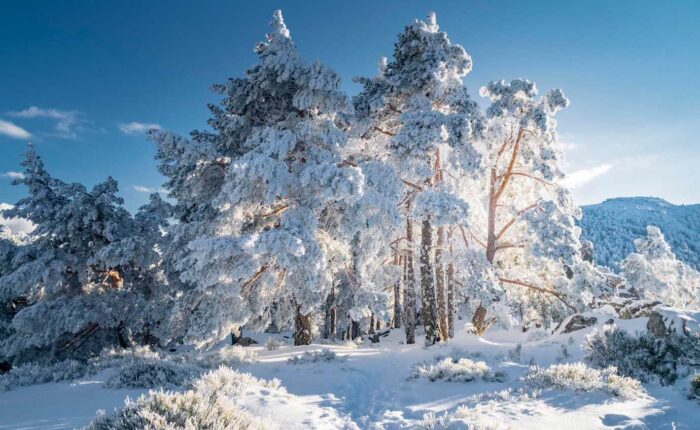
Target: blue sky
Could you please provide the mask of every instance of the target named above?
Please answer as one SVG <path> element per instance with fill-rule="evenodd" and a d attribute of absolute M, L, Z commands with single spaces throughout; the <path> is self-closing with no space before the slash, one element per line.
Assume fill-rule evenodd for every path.
<path fill-rule="evenodd" d="M 472 55 L 475 70 L 464 81 L 476 99 L 479 87 L 494 79 L 529 78 L 543 91 L 554 86 L 562 88 L 573 104 L 558 116 L 560 135 L 566 150 L 569 179 L 579 204 L 595 203 L 609 197 L 647 195 L 662 197 L 674 203 L 700 203 L 700 143 L 698 139 L 700 54 L 700 1 L 405 1 L 147 1 L 76 1 L 44 2 L 23 0 L 3 2 L 0 18 L 0 175 L 0 202 L 14 203 L 25 190 L 10 185 L 11 172 L 20 171 L 21 154 L 28 140 L 33 141 L 51 173 L 64 180 L 93 184 L 110 175 L 117 179 L 130 211 L 147 201 L 147 189 L 157 190 L 163 181 L 155 169 L 154 148 L 133 123 L 156 124 L 186 135 L 191 129 L 204 127 L 208 114 L 205 103 L 217 101 L 208 86 L 242 74 L 255 61 L 252 46 L 264 37 L 273 10 L 280 7 L 299 49 L 309 60 L 320 59 L 340 72 L 344 87 L 351 95 L 358 90 L 351 77 L 375 75 L 378 56 L 390 56 L 395 38 L 404 25 L 434 9 L 440 26 Z"/>

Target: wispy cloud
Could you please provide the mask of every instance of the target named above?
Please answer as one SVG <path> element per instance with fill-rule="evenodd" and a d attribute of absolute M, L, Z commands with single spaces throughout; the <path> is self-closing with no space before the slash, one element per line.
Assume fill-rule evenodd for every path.
<path fill-rule="evenodd" d="M 578 188 L 605 174 L 609 172 L 613 166 L 612 164 L 604 164 L 590 168 L 578 170 L 566 175 L 566 176 L 562 181 L 562 185 L 569 188 Z"/>
<path fill-rule="evenodd" d="M 49 135 L 63 138 L 74 139 L 78 137 L 78 133 L 82 130 L 81 123 L 83 122 L 78 111 L 69 111 L 50 108 L 43 108 L 33 106 L 21 111 L 9 112 L 8 114 L 15 117 L 27 119 L 44 118 L 50 119 L 56 121 L 54 132 Z"/>
<path fill-rule="evenodd" d="M 118 125 L 119 130 L 126 134 L 131 135 L 143 134 L 152 129 L 161 129 L 161 126 L 158 124 L 152 124 L 136 122 L 131 122 Z"/>
<path fill-rule="evenodd" d="M 27 139 L 31 138 L 31 133 L 24 129 L 11 122 L 5 121 L 0 119 L 0 135 L 4 135 L 12 138 L 21 139 Z"/>
<path fill-rule="evenodd" d="M 138 192 L 145 193 L 153 194 L 151 193 L 166 193 L 166 191 L 162 188 L 154 188 L 148 187 L 141 185 L 135 185 L 131 188 Z"/>
<path fill-rule="evenodd" d="M 19 172 L 11 171 L 10 171 L 3 173 L 2 176 L 5 177 L 12 179 L 22 179 L 26 176 L 23 173 Z"/>
<path fill-rule="evenodd" d="M 13 208 L 13 205 L 6 203 L 0 202 L 0 225 L 3 225 L 9 228 L 14 235 L 20 232 L 29 233 L 35 229 L 35 225 L 26 219 L 20 218 L 4 218 L 2 215 L 2 211 Z"/>

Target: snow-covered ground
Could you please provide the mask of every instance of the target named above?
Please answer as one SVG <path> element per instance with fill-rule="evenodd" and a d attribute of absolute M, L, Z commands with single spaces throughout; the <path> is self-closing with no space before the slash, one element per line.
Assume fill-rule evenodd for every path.
<path fill-rule="evenodd" d="M 581 392 L 541 389 L 526 385 L 521 379 L 531 364 L 544 365 L 582 361 L 581 341 L 591 328 L 567 334 L 522 333 L 518 330 L 489 332 L 482 339 L 463 331 L 448 343 L 425 348 L 420 344 L 404 345 L 402 331 L 395 330 L 376 344 L 366 341 L 358 345 L 352 342 L 294 347 L 282 335 L 274 335 L 286 342 L 278 350 L 267 350 L 263 345 L 268 335 L 255 335 L 260 344 L 246 347 L 258 353 L 257 363 L 240 365 L 239 370 L 263 379 L 278 378 L 287 390 L 251 385 L 234 401 L 257 416 L 269 418 L 270 425 L 285 429 L 352 429 L 441 428 L 438 423 L 443 415 L 452 415 L 449 428 L 577 429 L 692 429 L 700 427 L 700 405 L 686 397 L 683 391 L 688 384 L 687 378 L 681 378 L 675 385 L 668 387 L 644 383 L 644 392 L 626 399 L 599 391 Z M 110 411 L 122 405 L 126 396 L 137 397 L 147 390 L 103 389 L 102 384 L 114 370 L 108 370 L 76 382 L 44 384 L 18 388 L 0 394 L 0 429 L 49 429 L 74 428 L 87 424 L 99 409 Z M 424 378 L 411 378 L 414 365 L 440 356 L 484 361 L 494 373 L 503 372 L 499 378 L 466 382 L 430 381 Z M 327 349 L 336 353 L 336 359 L 304 362 L 303 353 Z M 292 357 L 300 357 L 300 362 L 293 364 L 288 361 Z M 644 318 L 627 322 L 640 325 Z"/>

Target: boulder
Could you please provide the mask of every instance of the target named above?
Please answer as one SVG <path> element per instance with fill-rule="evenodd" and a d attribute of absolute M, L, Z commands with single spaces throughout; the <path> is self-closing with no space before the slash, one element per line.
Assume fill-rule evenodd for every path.
<path fill-rule="evenodd" d="M 560 323 L 555 330 L 556 333 L 564 334 L 579 330 L 584 328 L 589 327 L 597 323 L 597 318 L 592 316 L 588 317 L 581 314 L 575 314 L 570 316 Z"/>

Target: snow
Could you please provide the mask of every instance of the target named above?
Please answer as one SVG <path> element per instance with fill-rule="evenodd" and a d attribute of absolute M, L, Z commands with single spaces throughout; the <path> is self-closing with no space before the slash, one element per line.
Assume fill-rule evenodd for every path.
<path fill-rule="evenodd" d="M 289 429 L 391 429 L 428 427 L 432 415 L 444 422 L 478 424 L 486 428 L 551 429 L 599 429 L 664 428 L 691 429 L 700 417 L 700 409 L 695 401 L 687 399 L 683 391 L 689 381 L 685 377 L 669 388 L 647 383 L 637 398 L 625 399 L 599 391 L 579 392 L 533 388 L 521 380 L 533 363 L 545 367 L 552 364 L 581 362 L 583 354 L 579 346 L 586 334 L 595 328 L 591 327 L 573 333 L 548 335 L 544 331 L 524 333 L 520 330 L 491 330 L 482 338 L 460 330 L 452 341 L 425 348 L 421 339 L 414 345 L 403 344 L 403 332 L 395 329 L 378 344 L 349 342 L 291 346 L 291 341 L 280 335 L 251 334 L 260 343 L 246 348 L 258 354 L 258 362 L 240 365 L 238 370 L 266 380 L 279 379 L 283 388 L 276 389 L 252 384 L 235 400 L 238 405 L 282 428 Z M 110 411 L 122 405 L 124 397 L 136 398 L 146 390 L 110 390 L 101 385 L 112 374 L 109 370 L 76 382 L 46 384 L 20 388 L 0 394 L 0 429 L 49 429 L 72 428 L 87 424 L 98 409 Z M 410 378 L 415 365 L 439 357 L 462 357 L 476 361 L 484 361 L 492 369 L 505 375 L 503 381 L 478 379 L 467 382 L 430 381 L 423 378 Z M 336 353 L 336 358 L 290 364 L 290 358 L 307 356 L 322 349 Z M 616 322 L 630 331 L 643 328 L 646 318 L 622 320 Z M 278 350 L 267 350 L 264 345 L 270 336 L 283 342 Z M 600 325 L 605 321 L 604 314 L 599 314 Z"/>

